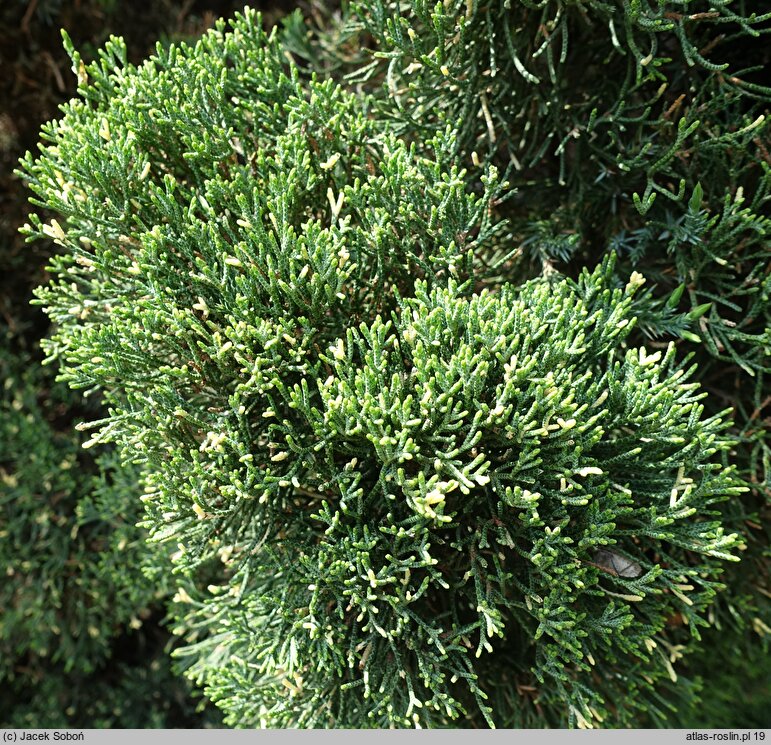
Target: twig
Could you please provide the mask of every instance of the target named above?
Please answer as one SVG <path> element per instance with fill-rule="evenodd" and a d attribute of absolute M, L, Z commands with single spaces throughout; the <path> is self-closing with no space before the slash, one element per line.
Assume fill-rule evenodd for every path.
<path fill-rule="evenodd" d="M 21 31 L 25 34 L 29 34 L 29 25 L 38 3 L 38 0 L 31 0 L 23 17 L 21 23 Z"/>

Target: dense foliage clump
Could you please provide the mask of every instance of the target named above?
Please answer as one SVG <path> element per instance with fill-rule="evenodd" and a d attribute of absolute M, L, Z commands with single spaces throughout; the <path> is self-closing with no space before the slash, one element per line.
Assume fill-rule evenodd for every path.
<path fill-rule="evenodd" d="M 751 79 L 766 60 L 771 17 L 734 3 L 571 3 L 354 3 L 341 18 L 313 30 L 295 16 L 281 34 L 266 34 L 249 10 L 191 45 L 170 46 L 135 68 L 117 38 L 89 66 L 70 48 L 80 93 L 44 131 L 40 155 L 25 157 L 21 172 L 51 218 L 33 212 L 25 232 L 61 246 L 38 298 L 55 324 L 45 348 L 67 382 L 101 396 L 108 411 L 93 420 L 87 447 L 116 443 L 116 477 L 142 485 L 142 495 L 123 485 L 120 517 L 137 514 L 161 557 L 151 566 L 176 593 L 170 609 L 178 637 L 177 664 L 221 707 L 230 726 L 627 726 L 684 722 L 697 704 L 699 649 L 720 631 L 725 654 L 768 633 L 769 363 L 768 187 L 765 115 L 771 92 Z M 735 42 L 746 37 L 746 69 L 731 69 Z M 728 67 L 709 61 L 723 50 Z"/>
<path fill-rule="evenodd" d="M 142 533 L 135 528 L 140 512 L 129 496 L 137 490 L 136 473 L 116 466 L 114 454 L 102 454 L 95 462 L 79 453 L 78 437 L 53 431 L 57 409 L 67 399 L 65 387 L 45 380 L 34 367 L 29 372 L 19 368 L 24 357 L 9 356 L 4 348 L 0 360 L 4 384 L 0 400 L 2 456 L 0 475 L 3 483 L 3 523 L 2 560 L 6 576 L 18 580 L 3 583 L 2 672 L 7 675 L 19 655 L 30 654 L 90 671 L 98 663 L 117 623 L 141 625 L 140 613 L 153 601 L 165 581 L 162 554 L 147 549 Z M 142 569 L 154 572 L 156 577 L 146 576 Z M 116 501 L 113 492 L 122 496 Z"/>

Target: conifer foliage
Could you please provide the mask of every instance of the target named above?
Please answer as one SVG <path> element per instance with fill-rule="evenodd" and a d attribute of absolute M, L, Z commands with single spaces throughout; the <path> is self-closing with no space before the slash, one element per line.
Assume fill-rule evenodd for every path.
<path fill-rule="evenodd" d="M 172 584 L 168 549 L 146 543 L 146 533 L 135 525 L 142 515 L 138 468 L 121 464 L 115 453 L 106 450 L 94 455 L 79 449 L 83 436 L 63 427 L 73 396 L 63 383 L 54 383 L 52 372 L 40 370 L 32 355 L 19 347 L 19 338 L 0 326 L 0 489 L 0 563 L 4 574 L 0 592 L 0 678 L 3 688 L 0 717 L 3 726 L 45 727 L 95 723 L 128 725 L 115 703 L 123 694 L 112 691 L 101 675 L 114 652 L 117 637 L 131 633 L 142 638 L 145 622 L 160 610 Z M 156 664 L 152 674 L 143 665 L 132 675 L 135 682 L 149 676 L 169 680 L 168 665 Z M 168 700 L 144 712 L 162 727 Z M 81 403 L 82 413 L 93 415 L 96 410 Z M 111 660 L 112 671 L 121 664 Z"/>
<path fill-rule="evenodd" d="M 319 65 L 355 73 L 356 89 L 295 64 L 296 18 L 281 41 L 250 10 L 191 45 L 170 46 L 137 68 L 127 63 L 122 42 L 114 38 L 92 65 L 71 50 L 80 93 L 45 130 L 40 154 L 21 163 L 37 204 L 57 214 L 52 220 L 33 212 L 25 232 L 61 246 L 38 298 L 55 324 L 47 351 L 71 386 L 99 392 L 107 406 L 85 447 L 114 442 L 124 467 L 142 484 L 143 525 L 153 542 L 171 545 L 175 590 L 170 612 L 184 645 L 175 653 L 179 667 L 221 707 L 230 726 L 624 726 L 671 716 L 664 696 L 689 698 L 675 669 L 710 624 L 724 573 L 748 547 L 735 506 L 765 494 L 746 477 L 746 433 L 729 432 L 733 415 L 706 393 L 692 359 L 673 340 L 702 343 L 714 365 L 728 360 L 763 382 L 765 329 L 714 338 L 730 325 L 719 315 L 693 330 L 727 275 L 743 277 L 754 330 L 769 309 L 761 258 L 768 221 L 761 213 L 769 170 L 763 169 L 750 210 L 717 176 L 715 186 L 730 195 L 719 218 L 713 191 L 693 184 L 684 216 L 671 226 L 668 248 L 718 235 L 721 249 L 745 235 L 743 261 L 707 255 L 727 272 L 721 281 L 653 245 L 655 193 L 680 206 L 688 187 L 662 186 L 696 128 L 686 115 L 672 128 L 647 132 L 651 84 L 666 64 L 661 48 L 717 76 L 695 39 L 700 21 L 759 35 L 766 17 L 739 13 L 725 0 L 704 14 L 637 3 L 523 3 L 359 4 L 335 34 L 368 34 L 380 48 L 364 70 L 360 51 Z M 591 90 L 567 84 L 571 24 L 594 13 L 609 37 L 591 47 L 595 67 L 607 56 L 628 68 L 610 99 L 592 102 Z M 748 148 L 763 120 L 726 132 L 725 147 Z M 595 212 L 609 183 L 623 207 L 601 226 Z M 681 289 L 645 288 L 647 256 L 652 277 Z M 616 172 L 583 188 L 612 158 Z M 637 321 L 646 334 L 671 338 L 643 346 Z M 646 173 L 640 195 L 635 179 L 620 184 L 629 172 Z M 767 91 L 745 86 L 741 105 Z M 686 278 L 694 305 L 680 312 Z M 639 227 L 631 252 L 624 242 L 631 224 Z M 588 207 L 569 213 L 564 195 Z M 567 146 L 584 137 L 587 153 Z"/>
<path fill-rule="evenodd" d="M 0 598 L 5 609 L 0 624 L 3 654 L 0 674 L 9 675 L 17 659 L 29 654 L 33 659 L 46 658 L 88 672 L 101 662 L 112 636 L 112 623 L 141 625 L 143 616 L 166 581 L 161 553 L 147 548 L 142 533 L 134 527 L 142 511 L 128 497 L 133 473 L 119 466 L 113 453 L 101 454 L 96 464 L 85 454 L 79 456 L 79 441 L 69 433 L 56 433 L 48 420 L 67 398 L 67 388 L 59 384 L 46 391 L 50 383 L 33 367 L 25 372 L 21 366 L 29 360 L 3 349 L 0 364 L 5 388 L 0 399 L 2 455 L 0 477 L 4 483 L 2 561 L 10 581 L 4 582 Z M 154 571 L 155 578 L 145 576 L 143 569 Z M 36 396 L 47 393 L 42 407 Z M 120 513 L 114 503 L 125 506 Z"/>
<path fill-rule="evenodd" d="M 392 319 L 353 327 L 321 357 L 331 374 L 313 390 L 304 380 L 269 409 L 280 418 L 293 409 L 302 419 L 277 428 L 275 461 L 291 463 L 284 479 L 295 496 L 287 526 L 268 528 L 265 549 L 240 563 L 228 617 L 246 613 L 237 625 L 218 621 L 224 586 L 199 593 L 191 627 L 207 624 L 212 637 L 187 651 L 195 671 L 238 724 L 309 725 L 446 726 L 462 715 L 468 723 L 513 726 L 535 723 L 517 687 L 543 686 L 539 701 L 553 722 L 589 723 L 610 716 L 605 702 L 621 699 L 631 682 L 610 672 L 634 663 L 649 680 L 669 675 L 669 656 L 678 644 L 664 632 L 667 620 L 681 612 L 697 632 L 721 568 L 741 542 L 710 519 L 708 506 L 743 489 L 711 456 L 725 447 L 718 418 L 702 419 L 697 390 L 685 370 L 673 368 L 673 346 L 665 356 L 638 348 L 614 356 L 633 323 L 629 313 L 638 277 L 624 291 L 607 289 L 608 266 L 577 283 L 536 281 L 521 288 L 463 298 L 456 283 L 429 291 L 423 281 Z M 614 709 L 620 722 L 647 702 L 643 680 L 639 696 Z M 223 641 L 237 650 L 232 673 L 220 658 Z M 594 665 L 603 667 L 607 681 L 593 681 Z M 307 450 L 297 447 L 302 436 L 309 437 Z"/>

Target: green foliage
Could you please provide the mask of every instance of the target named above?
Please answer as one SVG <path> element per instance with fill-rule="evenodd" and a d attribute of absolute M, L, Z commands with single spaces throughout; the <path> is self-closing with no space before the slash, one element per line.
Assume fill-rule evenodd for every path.
<path fill-rule="evenodd" d="M 459 154 L 468 167 L 492 161 L 506 171 L 514 192 L 501 213 L 510 220 L 511 240 L 502 265 L 504 278 L 528 276 L 534 265 L 577 258 L 583 265 L 611 246 L 658 283 L 659 298 L 686 283 L 690 310 L 712 302 L 708 318 L 696 331 L 712 354 L 751 370 L 768 369 L 769 281 L 763 270 L 768 260 L 768 205 L 771 176 L 767 129 L 771 90 L 755 82 L 770 60 L 771 6 L 768 2 L 663 2 L 656 3 L 547 0 L 481 3 L 463 0 L 434 4 L 417 0 L 405 2 L 354 3 L 346 25 L 338 34 L 337 63 L 374 88 L 382 86 L 379 111 L 399 133 L 420 140 L 454 122 Z M 680 320 L 643 313 L 649 335 L 689 332 Z M 314 48 L 297 44 L 298 30 L 290 23 L 286 38 L 295 52 L 313 57 Z M 359 51 L 366 42 L 374 48 L 372 58 Z"/>
<path fill-rule="evenodd" d="M 167 656 L 161 653 L 152 664 L 142 656 L 129 665 L 117 657 L 133 646 L 136 652 L 147 652 L 147 643 L 126 642 L 130 629 L 135 639 L 145 639 L 145 624 L 158 610 L 160 600 L 168 593 L 170 564 L 166 551 L 146 543 L 144 532 L 135 526 L 141 514 L 139 470 L 119 464 L 115 454 L 105 450 L 93 458 L 79 448 L 82 437 L 65 428 L 74 414 L 73 394 L 38 367 L 20 339 L 4 329 L 0 349 L 0 566 L 4 582 L 0 587 L 0 682 L 3 687 L 0 722 L 10 727 L 119 726 L 172 726 L 197 721 L 185 687 L 172 678 Z M 95 408 L 81 401 L 80 414 L 93 415 Z M 140 697 L 142 704 L 126 705 L 129 696 Z"/>
<path fill-rule="evenodd" d="M 707 653 L 695 669 L 736 668 L 733 648 L 754 648 L 771 625 L 769 562 L 771 499 L 771 444 L 769 438 L 771 316 L 769 191 L 771 187 L 768 124 L 771 90 L 761 84 L 770 62 L 771 5 L 767 2 L 595 2 L 524 2 L 356 3 L 341 27 L 333 22 L 310 37 L 323 52 L 321 68 L 340 69 L 380 91 L 380 112 L 396 129 L 418 140 L 452 120 L 457 121 L 459 159 L 471 170 L 496 162 L 512 186 L 495 213 L 508 220 L 509 235 L 488 267 L 504 281 L 518 280 L 555 265 L 574 275 L 608 250 L 618 254 L 620 282 L 636 267 L 655 283 L 634 300 L 639 332 L 650 340 L 683 339 L 699 361 L 698 378 L 710 395 L 704 404 L 712 414 L 726 405 L 734 406 L 732 435 L 739 441 L 729 457 L 752 490 L 721 507 L 724 523 L 745 534 L 748 546 L 741 564 L 724 578 L 732 591 L 720 597 L 709 618 L 713 628 Z M 295 17 L 284 34 L 294 53 L 309 58 L 302 46 Z"/>
<path fill-rule="evenodd" d="M 310 33 L 295 16 L 280 39 L 248 11 L 197 42 L 163 49 L 138 68 L 127 63 L 124 44 L 112 38 L 96 63 L 85 65 L 67 40 L 80 92 L 44 130 L 40 155 L 25 157 L 21 172 L 52 221 L 33 213 L 24 231 L 32 238 L 51 238 L 63 249 L 51 262 L 52 279 L 37 296 L 56 326 L 44 347 L 69 385 L 100 394 L 106 404 L 87 446 L 116 442 L 125 470 L 114 467 L 116 494 L 89 501 L 100 520 L 140 518 L 154 543 L 174 545 L 176 662 L 222 709 L 230 726 L 627 726 L 681 722 L 695 709 L 706 644 L 724 633 L 711 660 L 768 632 L 769 387 L 771 328 L 767 201 L 771 180 L 763 113 L 771 92 L 750 80 L 766 59 L 770 14 L 748 13 L 745 2 L 530 2 L 354 3 L 342 24 Z M 172 585 L 170 566 L 138 546 L 132 572 L 148 557 L 164 589 Z M 746 42 L 746 70 L 735 69 L 736 46 Z M 729 66 L 710 61 L 722 50 Z M 287 50 L 310 61 L 299 67 Z"/>
<path fill-rule="evenodd" d="M 4 682 L 4 692 L 0 710 L 0 721 L 5 728 L 113 728 L 130 729 L 222 726 L 215 709 L 201 715 L 187 685 L 172 673 L 167 650 L 155 644 L 156 640 L 145 638 L 142 630 L 129 636 L 123 635 L 116 640 L 119 647 L 114 659 L 91 674 L 65 673 L 60 666 L 47 665 Z"/>
<path fill-rule="evenodd" d="M 187 682 L 173 676 L 167 649 L 170 634 L 161 628 L 163 601 L 169 586 L 167 553 L 145 544 L 145 532 L 134 527 L 142 512 L 136 498 L 141 489 L 139 469 L 120 465 L 117 456 L 100 448 L 95 458 L 79 449 L 84 438 L 71 430 L 76 420 L 99 415 L 98 403 L 67 390 L 66 385 L 54 383 L 54 370 L 40 371 L 38 340 L 47 327 L 43 313 L 28 306 L 32 288 L 45 278 L 45 261 L 55 248 L 49 240 L 28 249 L 16 232 L 26 218 L 26 187 L 11 171 L 19 156 L 36 142 L 40 123 L 55 113 L 57 104 L 75 93 L 76 77 L 66 78 L 67 55 L 60 45 L 59 26 L 72 28 L 85 54 L 119 26 L 134 54 L 144 55 L 161 32 L 180 36 L 201 21 L 175 0 L 163 0 L 138 16 L 134 4 L 99 0 L 77 2 L 11 0 L 0 4 L 0 45 L 6 68 L 0 92 L 0 194 L 0 486 L 0 686 L 0 722 L 4 726 L 38 727 L 193 726 L 200 724 Z"/>
<path fill-rule="evenodd" d="M 102 388 L 112 408 L 91 443 L 113 440 L 147 469 L 147 526 L 156 540 L 174 539 L 181 547 L 174 560 L 188 575 L 176 597 L 179 630 L 191 644 L 178 655 L 228 713 L 231 725 L 445 724 L 462 716 L 510 726 L 534 720 L 535 712 L 510 683 L 540 689 L 538 712 L 554 723 L 626 722 L 635 709 L 654 706 L 645 694 L 659 678 L 675 677 L 669 661 L 688 647 L 687 637 L 667 633 L 667 619 L 680 612 L 696 641 L 723 563 L 741 543 L 737 535 L 725 535 L 710 506 L 743 489 L 713 457 L 727 448 L 720 417 L 702 418 L 697 389 L 672 355 L 620 348 L 634 323 L 632 295 L 643 280 L 635 273 L 624 290 L 609 286 L 612 263 L 574 283 L 555 277 L 471 295 L 485 253 L 501 232 L 488 218 L 497 190 L 494 171 L 484 178 L 480 197 L 466 192 L 462 172 L 449 162 L 455 139 L 438 132 L 425 158 L 367 116 L 368 100 L 314 79 L 307 84 L 249 13 L 226 35 L 222 25 L 195 47 L 170 48 L 140 68 L 127 67 L 120 42 L 110 42 L 99 64 L 84 68 L 73 54 L 84 100 L 67 105 L 63 120 L 48 126 L 43 156 L 24 162 L 31 187 L 65 219 L 45 225 L 34 214 L 29 232 L 52 237 L 68 250 L 52 262 L 59 279 L 39 294 L 58 327 L 47 349 L 63 361 L 64 376 L 75 386 Z M 620 707 L 615 682 L 591 682 L 597 660 L 608 672 L 638 665 L 640 694 Z"/>
<path fill-rule="evenodd" d="M 771 698 L 771 672 L 768 660 L 769 649 L 767 644 L 760 644 L 746 639 L 728 647 L 719 633 L 708 633 L 707 644 L 715 644 L 711 648 L 718 651 L 718 655 L 702 655 L 688 660 L 688 672 L 697 672 L 701 680 L 702 689 L 689 706 L 685 706 L 671 718 L 672 726 L 683 728 L 701 728 L 707 720 L 712 727 L 729 728 L 741 723 L 748 728 L 768 728 L 771 718 L 768 708 L 768 702 Z"/>
<path fill-rule="evenodd" d="M 638 349 L 614 356 L 631 326 L 633 281 L 625 291 L 606 289 L 607 269 L 573 282 L 545 280 L 464 299 L 455 283 L 429 292 L 422 281 L 391 321 L 353 327 L 322 358 L 332 370 L 316 392 L 301 383 L 270 406 L 279 419 L 297 411 L 304 421 L 274 427 L 273 436 L 288 487 L 295 483 L 291 516 L 267 531 L 262 551 L 237 561 L 233 599 L 222 596 L 228 587 L 211 587 L 196 597 L 186 625 L 210 628 L 210 638 L 179 654 L 192 659 L 191 670 L 226 711 L 231 724 L 303 725 L 446 726 L 462 715 L 466 724 L 531 725 L 539 720 L 520 691 L 539 687 L 539 714 L 552 724 L 626 723 L 636 710 L 658 707 L 644 678 L 633 683 L 615 674 L 631 667 L 650 682 L 672 675 L 669 654 L 679 657 L 706 622 L 701 614 L 717 588 L 721 564 L 740 543 L 711 519 L 708 505 L 741 491 L 730 471 L 709 460 L 727 444 L 719 438 L 719 419 L 701 420 L 696 384 L 687 383 L 688 372 L 672 367 L 674 348 L 664 357 Z M 679 612 L 690 626 L 688 635 L 670 635 L 666 621 Z M 308 428 L 320 447 L 299 449 Z M 234 663 L 222 664 L 222 644 L 236 652 Z M 594 679 L 595 664 L 605 671 L 603 683 Z M 223 604 L 228 608 L 226 626 L 218 616 Z"/>
<path fill-rule="evenodd" d="M 0 622 L 1 676 L 12 676 L 21 659 L 49 658 L 67 670 L 91 671 L 106 657 L 117 629 L 128 624 L 139 627 L 151 604 L 161 596 L 167 583 L 162 552 L 148 549 L 141 532 L 135 526 L 141 511 L 132 495 L 138 491 L 136 470 L 120 469 L 113 454 L 103 453 L 94 460 L 79 453 L 79 438 L 55 429 L 56 418 L 65 408 L 69 395 L 62 384 L 53 385 L 22 355 L 12 355 L 3 347 L 0 366 L 3 388 L 0 400 L 0 462 L 2 525 L 0 561 L 5 579 L 0 592 L 3 614 Z"/>

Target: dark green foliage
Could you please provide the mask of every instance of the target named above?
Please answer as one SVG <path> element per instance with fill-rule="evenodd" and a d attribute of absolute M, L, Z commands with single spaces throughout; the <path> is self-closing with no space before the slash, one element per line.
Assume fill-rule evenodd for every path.
<path fill-rule="evenodd" d="M 515 192 L 504 204 L 512 236 L 504 272 L 507 279 L 531 271 L 530 265 L 577 258 L 585 262 L 611 246 L 659 284 L 659 295 L 687 283 L 689 309 L 713 303 L 698 331 L 710 353 L 750 370 L 768 369 L 769 280 L 763 270 L 768 260 L 768 203 L 771 179 L 766 116 L 771 90 L 755 82 L 770 60 L 771 6 L 768 2 L 659 2 L 571 2 L 556 0 L 479 3 L 475 1 L 378 3 L 354 3 L 337 55 L 372 85 L 383 85 L 380 110 L 396 129 L 420 140 L 456 121 L 459 154 L 466 165 L 491 161 L 504 168 Z M 643 329 L 653 336 L 686 330 L 682 324 L 648 313 Z M 368 36 L 354 33 L 362 27 L 374 42 L 374 61 L 354 52 Z"/>
<path fill-rule="evenodd" d="M 769 667 L 769 650 L 767 644 L 759 644 L 753 640 L 741 640 L 729 646 L 725 645 L 725 638 L 721 639 L 720 632 L 708 633 L 706 642 L 722 652 L 717 655 L 706 655 L 689 660 L 689 674 L 698 673 L 701 679 L 702 688 L 697 697 L 671 718 L 671 726 L 683 728 L 703 728 L 707 721 L 711 727 L 728 728 L 740 725 L 747 728 L 768 728 L 771 723 L 771 714 L 767 703 L 771 700 L 771 671 Z"/>
<path fill-rule="evenodd" d="M 79 448 L 82 437 L 63 427 L 74 416 L 72 393 L 36 365 L 20 339 L 4 331 L 0 349 L 0 562 L 3 578 L 0 588 L 0 682 L 3 688 L 0 723 L 9 727 L 118 726 L 172 726 L 197 721 L 185 687 L 171 677 L 169 659 L 162 652 L 152 664 L 142 655 L 130 665 L 119 661 L 119 655 L 132 646 L 125 638 L 130 629 L 137 640 L 145 636 L 145 622 L 158 612 L 159 602 L 168 592 L 170 563 L 166 551 L 146 544 L 144 532 L 135 526 L 142 510 L 137 498 L 142 489 L 138 468 L 121 466 L 114 453 L 105 451 L 93 458 Z M 81 403 L 82 415 L 93 415 L 94 407 Z M 150 620 L 150 636 L 158 636 L 157 620 Z M 147 643 L 134 645 L 136 651 L 146 652 Z M 129 695 L 138 697 L 142 704 L 126 702 Z M 155 688 L 155 704 L 146 708 Z"/>
<path fill-rule="evenodd" d="M 27 669 L 11 682 L 4 682 L 4 691 L 0 711 L 0 722 L 3 727 L 34 728 L 119 728 L 123 729 L 213 727 L 222 726 L 216 711 L 209 707 L 204 714 L 200 713 L 188 685 L 172 673 L 167 649 L 154 648 L 152 641 L 139 644 L 134 637 L 144 634 L 140 631 L 130 636 L 119 636 L 116 657 L 124 657 L 121 661 L 114 659 L 90 675 L 64 672 L 60 666 L 47 665 L 32 672 Z M 134 659 L 124 661 L 130 653 Z"/>
<path fill-rule="evenodd" d="M 0 369 L 3 388 L 0 405 L 0 469 L 2 506 L 0 560 L 5 577 L 0 594 L 3 612 L 0 622 L 1 674 L 11 676 L 20 658 L 49 658 L 67 669 L 90 671 L 104 659 L 116 630 L 128 625 L 140 626 L 149 606 L 163 594 L 167 582 L 162 552 L 148 549 L 141 532 L 135 526 L 140 513 L 136 498 L 141 491 L 137 470 L 121 469 L 108 452 L 93 459 L 79 453 L 79 437 L 55 431 L 56 414 L 66 409 L 69 397 L 64 385 L 52 383 L 21 355 L 10 356 L 3 348 Z"/>

